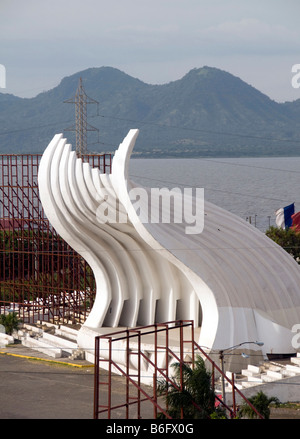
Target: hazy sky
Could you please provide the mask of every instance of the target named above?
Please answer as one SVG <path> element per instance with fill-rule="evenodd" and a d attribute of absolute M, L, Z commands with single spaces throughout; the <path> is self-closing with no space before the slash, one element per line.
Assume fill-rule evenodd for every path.
<path fill-rule="evenodd" d="M 6 92 L 25 97 L 34 96 L 59 84 L 62 78 L 90 67 L 113 66 L 150 84 L 166 83 L 181 78 L 191 69 L 206 65 L 223 69 L 239 77 L 276 101 L 290 101 L 300 98 L 300 89 L 292 86 L 292 66 L 300 63 L 300 0 L 111 0 L 107 1 L 97 0 L 0 0 L 0 64 L 6 68 L 6 88 L 0 88 L 0 92 Z"/>

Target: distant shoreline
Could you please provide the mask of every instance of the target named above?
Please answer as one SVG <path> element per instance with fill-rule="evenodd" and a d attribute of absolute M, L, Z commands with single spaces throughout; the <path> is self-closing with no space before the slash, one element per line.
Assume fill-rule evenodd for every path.
<path fill-rule="evenodd" d="M 287 158 L 300 157 L 300 152 L 297 156 L 296 154 L 290 155 L 291 154 L 285 155 L 277 155 L 279 154 L 273 155 L 179 155 L 181 154 L 175 155 L 160 154 L 141 153 L 137 152 L 132 154 L 131 159 L 221 159 L 219 158 L 226 159 L 230 159 L 253 158 Z M 113 153 L 108 153 L 104 152 L 103 154 L 115 154 Z"/>

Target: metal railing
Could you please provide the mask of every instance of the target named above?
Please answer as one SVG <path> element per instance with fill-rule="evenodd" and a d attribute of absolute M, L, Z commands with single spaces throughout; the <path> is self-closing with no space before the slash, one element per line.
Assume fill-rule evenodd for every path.
<path fill-rule="evenodd" d="M 235 385 L 234 378 L 230 379 L 194 340 L 194 328 L 193 321 L 187 320 L 180 320 L 112 332 L 95 338 L 95 374 L 94 397 L 94 420 L 106 414 L 108 420 L 112 417 L 114 410 L 122 411 L 122 417 L 130 419 L 130 407 L 135 406 L 135 415 L 137 419 L 142 417 L 142 403 L 148 402 L 146 416 L 150 414 L 149 403 L 152 408 L 152 416 L 155 420 L 160 412 L 167 418 L 171 418 L 163 401 L 157 394 L 157 387 L 158 379 L 162 379 L 178 390 L 183 390 L 183 378 L 182 373 L 184 365 L 188 363 L 193 366 L 196 355 L 200 355 L 209 363 L 211 372 L 212 388 L 215 389 L 215 379 L 217 374 L 225 379 L 231 387 L 233 399 L 232 407 L 228 406 L 219 395 L 215 395 L 216 400 L 229 414 L 229 418 L 237 417 L 236 392 L 252 408 L 259 418 L 263 418 L 262 416 Z M 169 372 L 170 358 L 179 363 L 181 379 L 179 385 L 174 380 Z M 124 392 L 119 391 L 120 381 L 116 380 L 116 376 L 123 377 Z M 202 410 L 194 401 L 195 410 Z M 136 391 L 133 397 L 130 389 Z M 122 403 L 120 400 L 122 393 L 124 397 Z M 188 349 L 184 348 L 189 345 Z"/>
<path fill-rule="evenodd" d="M 22 321 L 32 323 L 38 320 L 42 320 L 81 323 L 85 320 L 93 304 L 95 292 L 95 282 L 93 273 L 89 266 L 81 256 L 77 253 L 57 234 L 45 215 L 40 201 L 38 187 L 38 171 L 41 154 L 9 155 L 0 155 L 0 314 L 12 311 L 16 312 Z M 111 169 L 111 154 L 97 155 L 84 155 L 82 159 L 89 162 L 92 167 L 98 167 L 102 173 L 109 173 Z"/>

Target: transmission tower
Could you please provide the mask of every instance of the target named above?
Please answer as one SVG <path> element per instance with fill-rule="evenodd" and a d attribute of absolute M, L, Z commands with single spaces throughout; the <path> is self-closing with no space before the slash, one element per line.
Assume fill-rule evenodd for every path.
<path fill-rule="evenodd" d="M 78 87 L 74 98 L 64 101 L 66 103 L 71 103 L 75 104 L 75 126 L 67 128 L 66 127 L 66 131 L 76 131 L 76 152 L 79 157 L 87 153 L 87 131 L 95 131 L 99 132 L 98 129 L 88 124 L 87 119 L 87 104 L 97 104 L 97 115 L 98 113 L 98 102 L 91 98 L 86 95 L 82 82 L 82 78 L 80 76 Z"/>

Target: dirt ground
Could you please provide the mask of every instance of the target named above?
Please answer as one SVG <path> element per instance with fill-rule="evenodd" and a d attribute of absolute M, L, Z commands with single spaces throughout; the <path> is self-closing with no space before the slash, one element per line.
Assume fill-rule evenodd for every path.
<path fill-rule="evenodd" d="M 300 404 L 296 404 L 292 407 L 286 408 L 278 407 L 280 408 L 271 408 L 271 412 L 270 419 L 299 419 L 300 421 Z"/>

